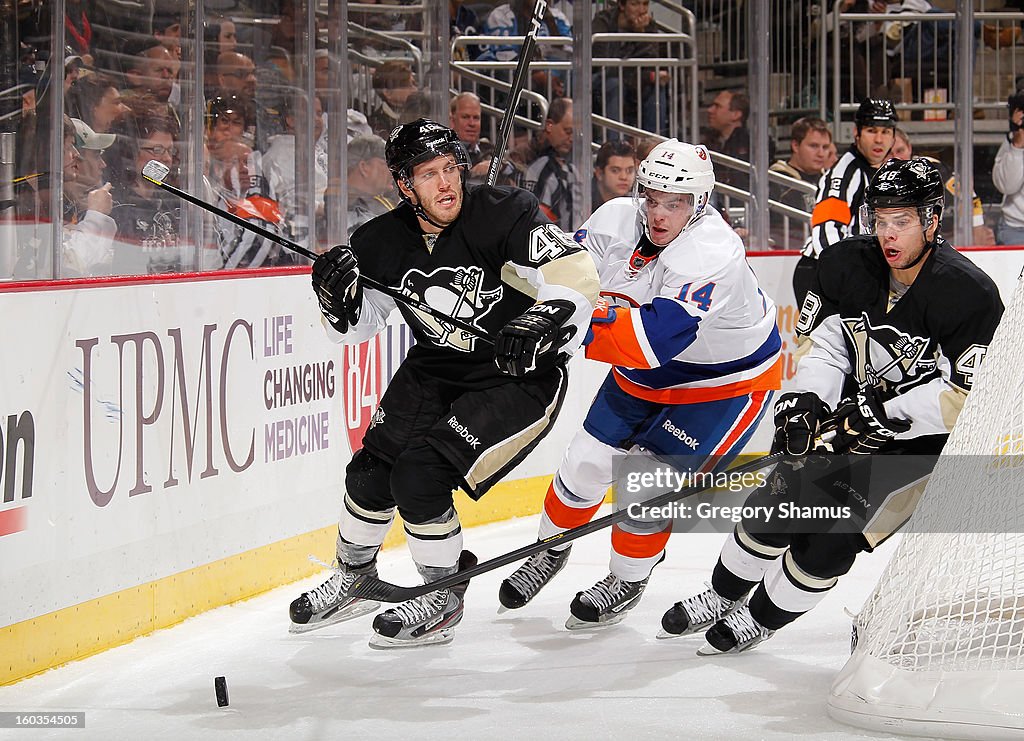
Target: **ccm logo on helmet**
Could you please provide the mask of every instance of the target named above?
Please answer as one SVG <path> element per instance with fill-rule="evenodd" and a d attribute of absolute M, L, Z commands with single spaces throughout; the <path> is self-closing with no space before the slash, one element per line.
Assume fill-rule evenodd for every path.
<path fill-rule="evenodd" d="M 706 160 L 708 156 L 706 150 L 702 147 L 695 147 L 695 151 L 699 158 L 703 160 Z"/>

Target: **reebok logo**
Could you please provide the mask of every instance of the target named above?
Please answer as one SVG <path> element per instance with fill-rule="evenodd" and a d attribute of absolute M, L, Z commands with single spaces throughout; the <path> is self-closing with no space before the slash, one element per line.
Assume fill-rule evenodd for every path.
<path fill-rule="evenodd" d="M 670 435 L 678 439 L 693 450 L 696 450 L 699 445 L 699 441 L 687 434 L 685 430 L 677 427 L 669 420 L 666 420 L 662 426 Z"/>
<path fill-rule="evenodd" d="M 449 426 L 465 440 L 474 450 L 478 449 L 480 442 L 479 438 L 469 432 L 467 427 L 459 423 L 456 417 L 452 416 L 448 421 Z"/>

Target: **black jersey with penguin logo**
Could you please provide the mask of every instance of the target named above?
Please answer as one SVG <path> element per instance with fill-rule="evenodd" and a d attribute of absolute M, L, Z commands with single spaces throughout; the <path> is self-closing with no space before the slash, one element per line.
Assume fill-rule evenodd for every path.
<path fill-rule="evenodd" d="M 816 281 L 803 303 L 796 328 L 799 335 L 810 334 L 817 343 L 843 348 L 850 365 L 844 397 L 859 384 L 868 383 L 880 390 L 884 399 L 900 396 L 939 377 L 946 377 L 949 385 L 968 392 L 1004 309 L 997 288 L 989 276 L 940 237 L 915 280 L 905 291 L 891 282 L 891 273 L 874 235 L 847 238 L 821 254 Z M 924 393 L 913 403 L 928 404 L 934 402 Z"/>
<path fill-rule="evenodd" d="M 537 298 L 531 280 L 544 263 L 583 249 L 547 220 L 534 196 L 516 188 L 484 186 L 467 188 L 460 216 L 438 235 L 426 235 L 422 231 L 412 208 L 407 202 L 356 229 L 350 242 L 362 273 L 478 328 L 484 335 L 495 337 L 499 329 L 531 307 Z M 431 375 L 470 387 L 486 387 L 509 379 L 493 363 L 493 345 L 399 301 L 398 307 L 417 340 L 407 359 Z"/>

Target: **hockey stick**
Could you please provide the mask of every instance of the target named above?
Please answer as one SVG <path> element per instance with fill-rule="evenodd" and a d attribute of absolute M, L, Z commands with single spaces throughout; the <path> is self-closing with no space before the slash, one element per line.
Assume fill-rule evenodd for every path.
<path fill-rule="evenodd" d="M 486 178 L 487 185 L 494 185 L 503 161 L 508 138 L 510 135 L 516 110 L 518 106 L 525 81 L 529 73 L 530 62 L 536 45 L 536 39 L 547 8 L 546 0 L 537 0 L 530 22 L 530 26 L 525 36 L 509 93 L 510 97 L 499 126 L 499 135 L 493 151 Z"/>
<path fill-rule="evenodd" d="M 368 575 L 357 577 L 345 595 L 350 597 L 394 603 L 406 601 L 437 590 L 452 587 L 500 567 L 520 560 L 556 545 L 567 543 L 591 533 L 628 519 L 630 508 L 626 508 L 579 526 L 496 557 L 470 568 L 429 583 L 412 587 L 398 586 Z M 652 508 L 686 498 L 713 488 L 714 484 L 707 486 L 695 486 L 667 492 L 640 503 L 639 507 Z M 793 456 L 781 451 L 757 459 L 728 470 L 729 475 L 751 472 L 776 464 Z"/>
<path fill-rule="evenodd" d="M 159 188 L 283 247 L 315 261 L 319 255 L 296 243 L 204 201 L 165 182 L 166 176 L 171 172 L 165 164 L 151 159 L 142 170 L 142 176 Z M 360 279 L 366 286 L 385 294 L 400 302 L 404 303 L 456 328 L 460 329 L 489 344 L 493 344 L 493 339 L 476 327 L 449 315 L 417 299 L 367 276 L 361 274 Z"/>

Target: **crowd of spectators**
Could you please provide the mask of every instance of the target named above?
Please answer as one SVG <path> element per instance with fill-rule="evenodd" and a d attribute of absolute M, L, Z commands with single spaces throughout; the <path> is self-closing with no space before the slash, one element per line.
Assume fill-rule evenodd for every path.
<path fill-rule="evenodd" d="M 53 189 L 63 194 L 64 252 L 61 275 L 145 272 L 287 265 L 296 263 L 295 255 L 225 220 L 205 215 L 198 232 L 180 201 L 140 175 L 152 159 L 169 168 L 168 184 L 194 188 L 205 201 L 302 244 L 325 237 L 328 214 L 346 192 L 330 182 L 326 113 L 338 102 L 330 83 L 328 19 L 319 13 L 316 39 L 304 41 L 292 0 L 263 0 L 262 12 L 239 16 L 211 14 L 202 21 L 203 49 L 190 54 L 184 15 L 166 12 L 111 15 L 108 4 L 84 0 L 66 0 L 64 50 L 53 48 L 48 6 L 20 18 L 22 118 L 18 127 L 17 216 L 44 226 L 19 243 L 16 276 L 31 277 L 46 272 L 40 253 L 53 253 L 38 236 L 52 218 Z M 426 89 L 421 59 L 380 42 L 381 35 L 422 32 L 423 17 L 395 10 L 396 0 L 377 11 L 350 10 L 350 107 L 346 112 L 347 232 L 400 201 L 383 159 L 384 142 L 395 125 L 431 115 L 440 94 L 448 104 L 448 121 L 465 145 L 471 160 L 470 183 L 484 183 L 494 148 L 495 114 L 507 104 L 502 93 L 455 76 L 456 95 Z M 603 131 L 593 162 L 581 171 L 572 151 L 575 126 L 566 73 L 540 64 L 529 84 L 548 101 L 540 130 L 516 129 L 496 181 L 533 190 L 551 219 L 570 233 L 586 215 L 579 207 L 588 188 L 592 207 L 632 192 L 636 166 L 658 139 Z M 648 0 L 610 0 L 594 8 L 593 32 L 625 36 L 594 42 L 595 75 L 590 88 L 596 113 L 659 136 L 670 136 L 670 73 L 658 63 L 667 53 Z M 716 92 L 705 109 L 701 141 L 713 151 L 745 162 L 750 159 L 749 99 L 741 88 Z M 831 123 L 804 117 L 791 125 L 788 157 L 775 161 L 771 170 L 815 185 L 836 159 Z M 460 0 L 448 0 L 452 35 L 516 36 L 524 32 L 535 4 L 530 0 L 497 1 L 485 12 Z M 556 42 L 540 44 L 536 53 L 545 60 L 569 59 L 569 46 L 556 40 L 572 36 L 570 2 L 549 2 L 539 34 Z M 1019 134 L 1003 147 L 995 184 L 1008 194 L 1000 242 L 1023 230 L 1012 203 L 1022 189 L 1006 173 L 1024 138 Z M 489 41 L 455 46 L 456 59 L 515 62 L 520 46 Z M 799 247 L 807 232 L 799 221 L 772 214 L 771 244 L 775 247 Z M 807 190 L 772 183 L 771 198 L 806 212 L 815 204 Z M 48 94 L 56 77 L 50 58 L 62 59 L 63 113 L 52 122 Z M 742 168 L 716 167 L 719 182 L 745 191 L 750 180 Z M 314 69 L 300 75 L 296 60 L 301 42 L 313 45 Z M 63 166 L 49 165 L 55 127 L 64 133 Z M 196 95 L 202 96 L 203 120 L 194 121 Z M 985 244 L 991 233 L 979 228 L 975 240 Z M 632 62 L 617 69 L 603 63 L 618 59 Z"/>

